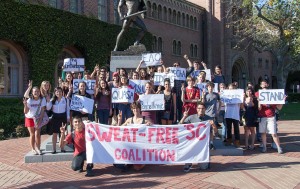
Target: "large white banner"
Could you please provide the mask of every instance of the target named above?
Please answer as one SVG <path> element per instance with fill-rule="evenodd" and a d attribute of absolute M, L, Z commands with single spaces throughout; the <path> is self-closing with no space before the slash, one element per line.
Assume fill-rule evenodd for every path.
<path fill-rule="evenodd" d="M 84 82 L 86 83 L 86 92 L 92 95 L 94 94 L 94 89 L 96 85 L 96 80 L 85 80 L 77 79 L 73 79 L 73 93 L 77 93 L 79 89 L 79 83 L 83 81 Z"/>
<path fill-rule="evenodd" d="M 131 85 L 134 89 L 135 93 L 142 94 L 146 93 L 145 92 L 145 84 L 151 80 L 129 80 L 129 85 Z"/>
<path fill-rule="evenodd" d="M 94 105 L 94 100 L 83 96 L 77 95 L 73 95 L 72 98 L 70 106 L 70 110 L 79 111 L 81 111 L 87 113 L 92 114 Z"/>
<path fill-rule="evenodd" d="M 83 72 L 85 68 L 84 63 L 84 59 L 82 58 L 66 58 L 65 60 L 64 58 L 63 71 L 68 72 Z"/>
<path fill-rule="evenodd" d="M 205 91 L 203 92 L 208 92 L 208 90 L 206 84 L 208 83 L 204 82 L 206 83 L 197 83 L 196 85 L 200 90 L 200 92 Z M 218 93 L 218 83 L 214 83 L 214 87 L 213 92 L 214 92 Z"/>
<path fill-rule="evenodd" d="M 165 110 L 165 108 L 164 103 L 165 105 L 164 98 L 164 94 L 149 94 L 147 95 L 140 95 L 139 98 L 141 105 L 141 111 L 161 110 Z"/>
<path fill-rule="evenodd" d="M 211 81 L 211 70 L 209 69 L 203 69 L 205 70 L 199 70 L 193 71 L 190 75 L 191 77 L 196 78 L 199 74 L 201 71 L 204 71 L 206 74 L 206 78 L 204 79 Z"/>
<path fill-rule="evenodd" d="M 233 104 L 243 103 L 244 97 L 244 90 L 242 89 L 236 89 L 232 90 L 223 90 L 220 94 L 221 101 L 224 103 Z"/>
<path fill-rule="evenodd" d="M 142 60 L 143 60 L 145 65 L 148 66 L 156 66 L 161 65 L 160 60 L 161 62 L 161 53 L 145 53 L 147 54 L 142 54 Z"/>
<path fill-rule="evenodd" d="M 167 73 L 169 74 L 163 73 L 159 73 L 155 72 L 154 75 L 154 85 L 157 86 L 159 85 L 164 86 L 164 80 L 165 78 L 169 78 L 170 80 L 171 87 L 174 87 L 175 75 L 172 73 Z"/>
<path fill-rule="evenodd" d="M 132 103 L 134 100 L 134 89 L 130 89 L 126 87 L 121 87 L 123 88 L 112 88 L 112 103 Z"/>
<path fill-rule="evenodd" d="M 174 74 L 175 76 L 175 80 L 179 80 L 184 81 L 186 80 L 186 68 L 170 67 L 169 68 L 170 72 Z"/>
<path fill-rule="evenodd" d="M 284 89 L 267 89 L 265 90 L 259 90 L 259 100 L 260 104 L 285 104 L 285 99 L 284 101 L 285 94 Z"/>
<path fill-rule="evenodd" d="M 86 141 L 87 163 L 120 164 L 171 164 L 194 163 L 209 162 L 209 148 L 210 126 L 209 122 L 203 122 L 190 124 L 172 125 L 155 125 L 149 126 L 143 125 L 127 126 L 121 127 L 104 125 L 93 122 L 89 123 L 85 122 L 85 137 Z"/>

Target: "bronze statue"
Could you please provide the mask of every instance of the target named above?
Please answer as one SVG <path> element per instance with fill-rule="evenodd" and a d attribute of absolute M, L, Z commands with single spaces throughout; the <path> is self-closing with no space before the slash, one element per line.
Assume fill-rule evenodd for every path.
<path fill-rule="evenodd" d="M 132 23 L 136 26 L 142 30 L 138 33 L 138 34 L 134 43 L 134 45 L 138 45 L 143 37 L 147 29 L 144 23 L 140 17 L 138 16 L 141 15 L 143 19 L 144 17 L 144 13 L 147 11 L 146 6 L 144 0 L 120 0 L 118 6 L 118 12 L 121 19 L 122 20 L 124 20 L 121 32 L 118 34 L 114 51 L 117 51 L 120 41 L 122 38 L 123 34 L 127 31 L 131 24 Z M 125 16 L 122 12 L 123 5 L 127 7 L 127 13 Z"/>

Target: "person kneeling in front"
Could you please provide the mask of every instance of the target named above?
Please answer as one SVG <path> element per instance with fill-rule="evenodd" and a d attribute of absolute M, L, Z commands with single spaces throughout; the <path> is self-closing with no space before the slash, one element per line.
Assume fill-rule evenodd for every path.
<path fill-rule="evenodd" d="M 182 124 L 190 123 L 194 123 L 206 121 L 209 121 L 210 124 L 215 126 L 213 120 L 211 120 L 211 117 L 210 117 L 205 114 L 206 108 L 205 104 L 203 102 L 199 102 L 197 106 L 197 114 L 195 114 L 188 116 L 189 109 L 185 109 L 185 112 L 183 113 L 183 117 L 180 121 L 179 123 Z M 209 163 L 199 163 L 198 165 L 199 169 L 204 170 L 209 168 Z M 189 172 L 192 166 L 192 163 L 186 163 L 184 167 L 184 172 Z M 212 129 L 211 132 L 212 134 Z"/>
<path fill-rule="evenodd" d="M 76 116 L 74 117 L 73 118 L 73 122 L 74 132 L 71 133 L 66 136 L 65 135 L 65 129 L 66 125 L 63 125 L 60 129 L 61 133 L 60 144 L 60 148 L 62 148 L 67 144 L 73 144 L 74 146 L 74 157 L 72 161 L 72 165 L 71 167 L 74 171 L 83 172 L 83 168 L 84 162 L 86 159 L 86 148 L 85 135 L 84 124 L 82 121 L 81 117 L 77 116 Z M 93 165 L 92 163 L 88 163 L 86 167 L 87 172 L 85 176 L 94 176 L 93 171 L 92 172 Z"/>

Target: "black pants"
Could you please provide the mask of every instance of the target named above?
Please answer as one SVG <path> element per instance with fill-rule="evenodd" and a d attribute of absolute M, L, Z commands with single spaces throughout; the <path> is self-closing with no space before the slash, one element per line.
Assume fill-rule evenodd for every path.
<path fill-rule="evenodd" d="M 86 151 L 82 152 L 73 158 L 71 168 L 73 169 L 71 170 L 77 171 L 81 169 L 83 169 L 84 162 L 86 159 L 86 152 L 84 152 Z M 88 163 L 86 167 L 86 170 L 92 170 L 93 166 L 93 164 L 92 163 Z"/>
<path fill-rule="evenodd" d="M 239 121 L 234 119 L 228 118 L 226 118 L 227 135 L 227 139 L 232 139 L 232 125 L 233 123 L 234 131 L 235 140 L 240 140 L 239 124 Z"/>

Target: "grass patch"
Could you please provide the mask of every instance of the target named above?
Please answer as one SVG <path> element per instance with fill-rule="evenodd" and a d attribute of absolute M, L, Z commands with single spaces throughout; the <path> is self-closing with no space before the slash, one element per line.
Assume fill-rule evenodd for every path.
<path fill-rule="evenodd" d="M 299 120 L 300 118 L 300 104 L 299 102 L 297 103 L 289 103 L 284 105 L 282 109 L 281 111 L 280 109 L 280 120 Z"/>

